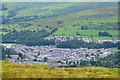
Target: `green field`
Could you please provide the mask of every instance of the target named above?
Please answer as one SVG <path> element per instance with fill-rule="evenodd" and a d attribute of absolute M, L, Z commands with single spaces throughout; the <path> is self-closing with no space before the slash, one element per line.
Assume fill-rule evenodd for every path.
<path fill-rule="evenodd" d="M 53 34 L 56 35 L 61 35 L 72 36 L 76 36 L 76 33 L 80 33 L 78 34 L 82 35 L 83 38 L 92 38 L 96 40 L 101 39 L 103 39 L 108 40 L 112 38 L 110 37 L 102 37 L 98 36 L 98 33 L 101 32 L 106 31 L 104 32 L 109 32 L 111 35 L 112 33 L 112 35 L 114 38 L 118 36 L 118 30 L 80 30 L 79 27 L 63 27 L 59 29 Z"/>
<path fill-rule="evenodd" d="M 9 14 L 7 10 L 3 11 L 0 10 L 0 17 L 1 15 L 7 17 Z"/>
<path fill-rule="evenodd" d="M 16 17 L 15 15 L 16 19 L 18 17 L 28 16 L 32 16 L 37 15 L 41 17 L 49 15 L 55 14 L 57 10 L 61 10 L 72 5 L 72 3 L 70 4 L 61 4 L 51 5 L 39 7 L 33 7 L 25 9 L 18 11 Z"/>
<path fill-rule="evenodd" d="M 115 7 L 111 8 L 99 9 L 94 10 L 90 10 L 78 12 L 76 12 L 69 14 L 61 16 L 46 18 L 41 20 L 31 21 L 29 22 L 33 24 L 33 25 L 37 25 L 36 26 L 40 24 L 40 25 L 44 27 L 45 26 L 47 25 L 52 28 L 53 27 L 58 27 L 58 28 L 62 26 L 64 27 L 69 26 L 77 25 L 78 26 L 89 26 L 87 27 L 92 28 L 94 27 L 100 29 L 98 28 L 102 28 L 103 29 L 108 27 L 109 28 L 113 28 L 115 26 L 116 28 L 115 24 L 114 26 L 110 25 L 108 25 L 108 23 L 112 24 L 117 22 L 118 21 L 117 14 L 117 8 Z M 58 21 L 62 21 L 62 22 L 61 24 L 57 24 Z M 104 26 L 100 26 L 101 24 L 102 23 L 106 24 Z M 95 13 L 96 14 L 90 15 L 91 13 Z M 105 10 L 103 14 L 101 11 Z M 93 22 L 91 25 L 88 23 Z"/>
<path fill-rule="evenodd" d="M 19 65 L 10 63 L 5 61 L 1 61 L 2 65 L 2 78 L 117 78 L 118 76 L 118 69 L 116 68 L 112 68 L 96 67 L 92 67 L 76 68 L 58 68 L 52 67 L 45 65 Z"/>
<path fill-rule="evenodd" d="M 15 30 L 19 31 L 30 30 L 34 30 L 38 29 L 38 27 L 34 26 L 30 26 L 24 27 L 26 26 L 22 26 L 19 24 L 11 24 L 7 25 L 2 25 L 2 28 L 9 30 L 12 30 L 10 31 Z M 41 28 L 39 28 L 39 29 L 40 29 Z"/>

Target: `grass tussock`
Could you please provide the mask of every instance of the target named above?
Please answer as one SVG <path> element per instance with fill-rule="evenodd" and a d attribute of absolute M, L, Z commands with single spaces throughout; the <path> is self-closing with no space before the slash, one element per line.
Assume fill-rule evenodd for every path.
<path fill-rule="evenodd" d="M 23 65 L 13 64 L 6 61 L 1 61 L 0 63 L 2 63 L 2 77 L 5 78 L 117 78 L 118 76 L 118 69 L 116 68 L 112 68 L 96 67 L 91 67 L 75 68 L 58 68 L 52 67 L 45 65 Z"/>

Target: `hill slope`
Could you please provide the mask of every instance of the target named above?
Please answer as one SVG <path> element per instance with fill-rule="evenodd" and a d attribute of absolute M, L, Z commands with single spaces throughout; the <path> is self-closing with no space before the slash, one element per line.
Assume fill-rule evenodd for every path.
<path fill-rule="evenodd" d="M 117 78 L 118 76 L 118 69 L 116 68 L 112 68 L 96 67 L 92 67 L 76 68 L 60 68 L 50 67 L 46 65 L 20 65 L 14 64 L 4 61 L 2 62 L 1 62 L 3 66 L 3 67 L 2 71 L 3 69 L 2 77 L 5 78 L 31 78 L 29 77 L 34 78 Z"/>
<path fill-rule="evenodd" d="M 7 17 L 8 13 L 11 11 L 15 14 L 10 17 L 8 16 L 10 18 L 7 22 L 6 20 L 7 23 L 3 24 L 2 27 L 3 32 L 0 32 L 4 34 L 8 33 L 12 33 L 15 30 L 19 32 L 24 31 L 39 31 L 44 29 L 45 30 L 49 32 L 56 28 L 57 28 L 57 32 L 56 30 L 52 35 L 58 35 L 75 36 L 78 34 L 83 37 L 86 38 L 91 38 L 91 35 L 94 40 L 102 39 L 106 39 L 108 40 L 119 37 L 118 36 L 118 8 L 116 3 L 29 3 L 31 4 L 23 3 L 4 3 L 4 4 L 8 9 L 2 11 L 3 15 Z M 113 36 L 111 37 L 99 37 L 97 33 L 101 31 L 105 31 L 108 32 Z M 5 20 L 3 17 L 3 21 Z M 20 6 L 21 5 L 23 6 Z"/>

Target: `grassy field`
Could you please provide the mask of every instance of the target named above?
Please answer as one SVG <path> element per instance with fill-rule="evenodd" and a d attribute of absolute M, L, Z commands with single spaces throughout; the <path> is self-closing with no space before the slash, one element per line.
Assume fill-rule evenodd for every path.
<path fill-rule="evenodd" d="M 37 15 L 41 17 L 43 16 L 52 15 L 50 14 L 55 14 L 57 10 L 60 10 L 68 7 L 72 5 L 73 4 L 57 4 L 55 5 L 47 5 L 49 6 L 45 5 L 47 6 L 37 7 L 32 7 L 18 11 L 16 17 L 15 15 L 16 19 L 18 17 L 29 16 L 33 16 Z"/>
<path fill-rule="evenodd" d="M 6 10 L 4 11 L 0 11 L 0 17 L 1 15 L 5 17 L 9 15 L 8 11 Z"/>
<path fill-rule="evenodd" d="M 81 35 L 83 36 L 81 37 L 88 38 L 92 38 L 96 40 L 101 39 L 106 39 L 104 40 L 108 39 L 107 40 L 111 39 L 111 37 L 102 37 L 98 36 L 98 33 L 101 32 L 105 31 L 106 32 L 110 32 L 108 33 L 112 34 L 113 37 L 117 37 L 118 35 L 118 30 L 80 30 L 79 27 L 63 27 L 59 29 L 53 34 L 58 35 L 62 35 L 71 36 L 75 36 L 77 32 L 78 33 Z"/>
<path fill-rule="evenodd" d="M 0 64 L 1 62 L 3 67 L 2 71 L 3 69 L 2 76 L 4 78 L 117 78 L 118 76 L 118 69 L 116 68 L 112 68 L 96 67 L 92 67 L 76 68 L 58 68 L 52 67 L 45 65 L 19 65 L 10 63 L 6 61 L 1 61 Z"/>
<path fill-rule="evenodd" d="M 22 26 L 19 24 L 10 24 L 8 25 L 2 25 L 2 28 L 9 30 L 11 30 L 11 31 L 15 29 L 15 30 L 20 31 L 29 30 L 33 30 L 40 29 L 40 27 L 33 26 L 29 26 L 25 27 L 26 26 Z"/>
<path fill-rule="evenodd" d="M 47 25 L 52 28 L 53 27 L 58 27 L 58 28 L 62 26 L 64 27 L 76 25 L 74 24 L 81 24 L 77 26 L 85 26 L 85 25 L 90 27 L 94 27 L 98 28 L 101 22 L 102 23 L 106 23 L 104 24 L 109 23 L 113 23 L 117 22 L 118 18 L 117 17 L 117 8 L 115 7 L 112 8 L 98 9 L 94 10 L 90 10 L 78 12 L 76 12 L 65 15 L 54 17 L 47 18 L 39 20 L 33 21 L 28 22 L 30 23 L 37 26 L 38 25 L 45 26 Z M 102 28 L 109 27 L 113 27 L 115 26 L 111 26 L 107 25 Z M 62 22 L 61 24 L 57 24 L 58 21 L 62 21 Z M 88 23 L 93 22 L 93 24 L 91 25 Z M 104 13 L 103 11 L 104 9 Z"/>

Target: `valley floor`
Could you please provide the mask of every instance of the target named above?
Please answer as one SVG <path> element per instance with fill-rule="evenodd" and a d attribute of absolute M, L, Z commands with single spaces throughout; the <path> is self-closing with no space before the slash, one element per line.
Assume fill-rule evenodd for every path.
<path fill-rule="evenodd" d="M 0 62 L 2 65 L 2 78 L 117 78 L 118 76 L 118 69 L 116 68 L 112 68 L 96 67 L 91 67 L 75 68 L 58 68 L 52 67 L 45 65 L 21 65 L 15 64 L 5 61 L 0 61 Z"/>

